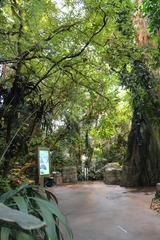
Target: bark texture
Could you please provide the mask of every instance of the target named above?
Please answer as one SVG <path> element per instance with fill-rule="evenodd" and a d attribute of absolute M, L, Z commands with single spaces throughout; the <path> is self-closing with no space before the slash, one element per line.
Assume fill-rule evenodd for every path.
<path fill-rule="evenodd" d="M 128 187 L 134 186 L 151 186 L 155 184 L 160 181 L 160 127 L 146 118 L 139 119 L 139 115 L 135 112 L 133 116 L 132 125 L 130 133 L 128 139 L 128 149 L 126 159 L 125 158 L 122 174 L 121 185 Z"/>

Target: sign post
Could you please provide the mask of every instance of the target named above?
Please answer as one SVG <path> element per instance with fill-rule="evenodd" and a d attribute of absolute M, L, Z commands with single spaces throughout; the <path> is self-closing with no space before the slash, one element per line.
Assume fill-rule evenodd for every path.
<path fill-rule="evenodd" d="M 44 177 L 46 177 L 50 175 L 50 152 L 48 148 L 42 147 L 38 147 L 38 160 L 39 176 L 39 184 L 43 186 L 44 184 Z"/>

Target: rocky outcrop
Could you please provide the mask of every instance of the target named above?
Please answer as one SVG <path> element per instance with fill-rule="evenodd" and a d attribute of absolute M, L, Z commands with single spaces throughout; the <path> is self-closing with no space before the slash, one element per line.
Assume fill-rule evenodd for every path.
<path fill-rule="evenodd" d="M 121 176 L 122 170 L 121 166 L 117 163 L 109 163 L 105 166 L 104 173 L 104 182 L 107 184 L 115 185 L 119 185 L 121 181 Z"/>

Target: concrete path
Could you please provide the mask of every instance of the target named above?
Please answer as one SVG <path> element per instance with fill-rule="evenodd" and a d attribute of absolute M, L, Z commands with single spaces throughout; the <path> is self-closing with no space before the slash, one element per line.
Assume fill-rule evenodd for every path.
<path fill-rule="evenodd" d="M 153 189 L 143 189 L 139 190 L 133 189 L 127 189 L 117 186 L 110 186 L 106 185 L 102 182 L 83 183 L 74 185 L 70 185 L 59 187 L 55 187 L 51 190 L 55 193 L 59 200 L 59 205 L 63 212 L 67 216 L 74 235 L 74 240 L 160 240 L 160 215 L 150 209 L 150 204 L 154 194 Z"/>

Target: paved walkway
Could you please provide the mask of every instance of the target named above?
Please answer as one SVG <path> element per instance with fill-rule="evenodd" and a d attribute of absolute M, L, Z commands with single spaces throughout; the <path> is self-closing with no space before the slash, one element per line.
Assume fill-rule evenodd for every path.
<path fill-rule="evenodd" d="M 110 186 L 106 185 L 102 182 L 94 182 L 90 183 L 84 183 L 53 188 L 53 191 L 59 199 L 59 204 L 62 210 L 66 215 L 70 223 L 74 236 L 74 240 L 160 240 L 160 215 L 150 209 L 150 204 L 154 193 L 152 189 L 143 189 L 139 190 L 122 188 L 118 186 Z"/>

